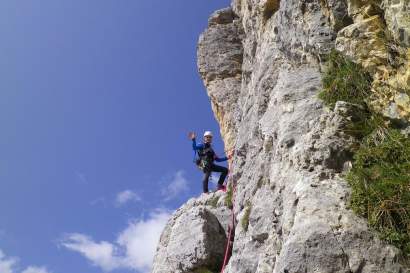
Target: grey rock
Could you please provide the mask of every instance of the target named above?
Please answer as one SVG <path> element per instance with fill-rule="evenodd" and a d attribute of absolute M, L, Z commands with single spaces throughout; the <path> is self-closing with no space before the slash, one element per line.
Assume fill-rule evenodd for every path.
<path fill-rule="evenodd" d="M 410 11 L 410 2 L 406 0 L 383 0 L 382 3 L 385 10 L 385 19 L 388 27 L 390 31 L 396 40 L 397 41 L 406 47 L 410 46 L 410 19 L 409 15 Z"/>
<path fill-rule="evenodd" d="M 236 16 L 231 8 L 224 8 L 226 9 L 219 10 L 213 13 L 210 17 L 208 21 L 209 26 L 224 24 L 228 24 L 232 23 L 235 18 L 237 18 L 237 16 Z"/>
<path fill-rule="evenodd" d="M 199 199 L 191 200 L 184 206 L 175 212 L 167 224 L 161 236 L 153 266 L 152 273 L 189 273 L 202 268 L 217 270 L 222 262 L 227 238 L 225 230 L 222 224 L 227 227 L 229 219 L 229 211 L 220 204 L 219 208 L 214 207 L 214 198 L 221 199 L 221 192 L 207 195 L 202 195 Z"/>
<path fill-rule="evenodd" d="M 243 56 L 243 44 L 242 46 L 243 31 L 240 22 L 230 7 L 216 12 L 210 17 L 208 29 L 200 36 L 198 46 L 198 66 L 199 72 L 209 93 L 213 98 L 212 105 L 215 115 L 219 122 L 224 122 L 228 123 L 222 128 L 229 128 L 236 127 L 236 119 L 235 106 L 237 102 L 237 96 L 228 96 L 230 90 L 240 90 Z M 234 138 L 234 133 L 222 130 L 226 139 L 231 139 L 230 143 L 232 143 Z"/>
<path fill-rule="evenodd" d="M 200 37 L 198 48 L 198 68 L 205 85 L 227 149 L 235 149 L 229 183 L 235 183 L 237 189 L 234 208 L 236 225 L 232 255 L 224 273 L 282 273 L 287 272 L 328 273 L 332 272 L 383 273 L 401 273 L 408 272 L 399 250 L 378 239 L 377 235 L 368 227 L 366 220 L 357 216 L 348 207 L 350 189 L 348 184 L 343 178 L 343 173 L 351 167 L 352 154 L 351 149 L 358 141 L 348 133 L 348 124 L 361 119 L 363 110 L 360 106 L 338 101 L 334 109 L 326 109 L 317 97 L 321 87 L 321 70 L 324 56 L 335 47 L 335 40 L 341 28 L 352 23 L 348 10 L 354 11 L 353 1 L 297 0 L 234 0 L 231 7 L 214 13 L 211 17 L 208 28 Z M 219 223 L 226 231 L 230 221 L 230 213 L 223 203 L 222 192 L 215 208 L 207 205 L 212 196 L 203 196 L 191 200 L 178 211 L 164 230 L 154 264 L 154 273 L 161 272 L 158 268 L 172 268 L 173 264 L 164 259 L 169 245 L 178 245 L 183 227 L 177 224 L 177 219 L 196 219 L 182 218 L 186 214 L 193 216 L 196 208 L 204 208 L 212 214 Z M 196 240 L 192 240 L 190 244 L 176 251 L 181 257 L 194 252 Z M 200 262 L 183 259 L 184 267 L 193 270 Z M 204 236 L 201 230 L 189 229 L 193 237 Z M 214 253 L 220 253 L 222 247 L 210 248 Z M 247 221 L 247 229 L 242 226 L 242 221 Z M 247 207 L 252 208 L 247 216 Z"/>

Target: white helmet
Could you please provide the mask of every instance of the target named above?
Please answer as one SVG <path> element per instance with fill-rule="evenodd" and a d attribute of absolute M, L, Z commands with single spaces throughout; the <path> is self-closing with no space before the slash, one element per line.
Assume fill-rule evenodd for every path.
<path fill-rule="evenodd" d="M 211 131 L 205 131 L 204 136 L 204 137 L 209 136 L 213 137 L 213 135 Z"/>

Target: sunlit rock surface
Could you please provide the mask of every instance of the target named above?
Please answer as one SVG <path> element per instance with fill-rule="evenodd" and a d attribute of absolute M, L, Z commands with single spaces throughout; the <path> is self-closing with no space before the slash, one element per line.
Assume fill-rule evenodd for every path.
<path fill-rule="evenodd" d="M 321 77 L 327 55 L 334 47 L 370 71 L 373 77 L 371 102 L 374 108 L 385 115 L 407 123 L 410 111 L 409 85 L 410 81 L 407 45 L 408 41 L 408 10 L 406 1 L 395 0 L 373 1 L 349 0 L 234 0 L 231 7 L 216 12 L 210 17 L 208 29 L 199 37 L 198 52 L 198 68 L 205 85 L 227 149 L 235 149 L 230 180 L 237 185 L 235 208 L 236 223 L 233 252 L 224 273 L 329 273 L 333 272 L 378 273 L 409 272 L 399 250 L 379 240 L 377 236 L 368 226 L 365 220 L 355 215 L 348 207 L 350 189 L 342 174 L 351 167 L 352 155 L 349 148 L 358 143 L 345 132 L 346 124 L 360 117 L 360 106 L 338 101 L 334 109 L 326 109 L 317 97 L 321 87 Z M 163 233 L 154 262 L 153 272 L 200 272 L 197 268 L 206 268 L 213 272 L 214 261 L 222 259 L 230 217 L 229 209 L 225 206 L 222 192 L 191 200 L 174 214 Z M 206 250 L 205 237 L 211 237 L 205 230 L 218 230 L 215 218 L 224 230 L 213 246 Z M 190 224 L 180 225 L 180 219 L 189 219 L 199 227 L 208 225 L 198 211 L 206 211 L 212 228 L 188 228 Z M 170 262 L 165 258 L 179 256 L 178 263 Z M 206 252 L 214 254 L 215 259 L 202 258 Z"/>

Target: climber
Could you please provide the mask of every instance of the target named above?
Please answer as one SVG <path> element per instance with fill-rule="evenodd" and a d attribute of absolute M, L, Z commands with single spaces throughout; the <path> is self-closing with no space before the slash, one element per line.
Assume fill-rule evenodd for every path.
<path fill-rule="evenodd" d="M 215 165 L 213 161 L 221 162 L 225 161 L 231 158 L 231 154 L 226 157 L 221 158 L 217 157 L 211 146 L 213 134 L 209 131 L 204 132 L 204 143 L 200 144 L 196 144 L 196 136 L 194 132 L 189 132 L 189 138 L 192 140 L 193 150 L 197 151 L 199 157 L 196 161 L 196 163 L 201 170 L 202 170 L 204 174 L 203 179 L 203 192 L 208 194 L 208 181 L 210 176 L 212 172 L 220 172 L 221 174 L 218 181 L 218 185 L 217 189 L 225 191 L 226 189 L 223 184 L 226 177 L 228 173 L 228 169 L 226 167 Z"/>

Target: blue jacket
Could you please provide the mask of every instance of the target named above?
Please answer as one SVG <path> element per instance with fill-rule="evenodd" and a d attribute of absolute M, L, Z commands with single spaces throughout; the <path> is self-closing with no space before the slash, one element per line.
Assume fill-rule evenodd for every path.
<path fill-rule="evenodd" d="M 192 144 L 193 150 L 198 151 L 196 150 L 200 150 L 204 148 L 204 144 L 202 143 L 198 144 L 196 143 L 196 139 L 194 139 L 196 138 L 192 139 Z M 215 156 L 214 160 L 218 162 L 221 162 L 226 161 L 229 159 L 226 157 L 220 158 L 215 155 Z"/>

